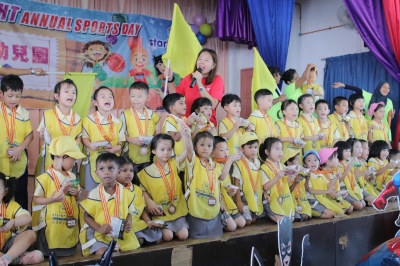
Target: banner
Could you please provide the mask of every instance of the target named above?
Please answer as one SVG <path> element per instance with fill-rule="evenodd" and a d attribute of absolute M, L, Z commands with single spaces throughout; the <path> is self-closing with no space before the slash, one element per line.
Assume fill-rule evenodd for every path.
<path fill-rule="evenodd" d="M 94 88 L 105 86 L 112 88 L 115 98 L 115 108 L 130 108 L 129 87 L 135 81 L 144 81 L 150 86 L 149 100 L 145 104 L 152 109 L 158 109 L 162 104 L 163 87 L 162 74 L 164 67 L 161 57 L 165 53 L 171 25 L 171 21 L 142 15 L 132 14 L 113 13 L 75 8 L 23 0 L 0 0 L 0 63 L 3 67 L 24 68 L 34 68 L 39 67 L 49 72 L 80 72 L 97 73 Z M 54 105 L 53 90 L 55 84 L 63 79 L 64 75 L 50 74 L 44 77 L 28 76 L 22 76 L 25 86 L 23 94 L 22 105 L 26 108 L 50 108 Z M 180 78 L 176 78 L 175 82 L 179 84 Z"/>

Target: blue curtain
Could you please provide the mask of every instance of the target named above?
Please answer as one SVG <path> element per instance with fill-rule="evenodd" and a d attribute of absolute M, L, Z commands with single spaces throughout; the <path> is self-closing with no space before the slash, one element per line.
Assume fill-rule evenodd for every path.
<path fill-rule="evenodd" d="M 291 0 L 248 0 L 248 3 L 257 44 L 259 52 L 265 63 L 269 66 L 278 66 L 282 73 L 285 69 L 288 51 L 293 13 L 295 1 Z"/>
<path fill-rule="evenodd" d="M 390 92 L 389 96 L 393 103 L 395 109 L 398 109 L 399 103 L 399 93 L 400 85 L 381 65 L 370 52 L 353 54 L 336 57 L 326 58 L 326 66 L 324 74 L 324 80 L 325 98 L 330 104 L 331 111 L 334 110 L 332 105 L 333 99 L 337 96 L 343 96 L 347 98 L 355 92 L 347 90 L 342 88 L 336 89 L 331 88 L 334 82 L 342 82 L 342 83 L 355 86 L 369 92 L 373 92 L 377 85 L 382 81 L 387 81 L 390 85 Z M 395 112 L 395 117 L 392 121 L 392 132 L 394 132 L 398 111 Z"/>

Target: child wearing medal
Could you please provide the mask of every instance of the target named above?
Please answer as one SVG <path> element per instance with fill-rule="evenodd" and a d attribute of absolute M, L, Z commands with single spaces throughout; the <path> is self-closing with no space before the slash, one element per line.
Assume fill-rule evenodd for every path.
<path fill-rule="evenodd" d="M 390 131 L 386 123 L 383 122 L 383 121 L 385 114 L 385 104 L 382 102 L 378 103 L 373 103 L 370 105 L 369 114 L 370 118 L 371 116 L 371 120 L 368 125 L 368 140 L 371 144 L 375 141 L 378 140 L 382 140 L 388 143 L 389 147 L 391 147 L 389 139 Z"/>
<path fill-rule="evenodd" d="M 1 251 L 0 260 L 0 265 L 20 265 L 37 264 L 43 262 L 44 258 L 43 253 L 38 250 L 27 252 L 30 247 L 36 240 L 36 234 L 31 230 L 26 230 L 32 219 L 28 211 L 24 209 L 16 202 L 13 199 L 16 186 L 16 179 L 14 178 L 7 177 L 2 173 L 0 171 L 0 223 L 1 227 L 0 238 L 0 247 Z"/>
<path fill-rule="evenodd" d="M 45 256 L 49 256 L 52 251 L 59 257 L 66 256 L 71 256 L 75 254 L 78 241 L 79 230 L 77 225 L 78 213 L 77 201 L 79 200 L 80 192 L 80 186 L 75 182 L 76 178 L 71 170 L 75 163 L 75 160 L 84 158 L 85 156 L 79 149 L 74 138 L 67 136 L 61 136 L 53 139 L 49 147 L 49 152 L 51 155 L 53 162 L 47 172 L 35 178 L 35 189 L 33 197 L 32 208 L 33 215 L 32 224 L 32 229 L 37 232 L 37 242 L 38 248 L 42 251 Z"/>
<path fill-rule="evenodd" d="M 197 133 L 193 142 L 194 152 L 191 145 L 187 149 L 187 159 L 186 184 L 188 189 L 186 190 L 188 210 L 187 220 L 189 225 L 189 236 L 196 238 L 209 238 L 221 236 L 223 232 L 220 212 L 221 208 L 220 203 L 220 187 L 218 181 L 224 181 L 228 174 L 230 166 L 227 164 L 223 169 L 217 168 L 215 164 L 210 156 L 213 150 L 214 142 L 214 137 L 207 131 Z"/>
<path fill-rule="evenodd" d="M 375 197 L 379 195 L 378 189 L 377 191 L 373 183 L 375 183 L 375 178 L 374 174 L 373 169 L 372 167 L 368 166 L 367 162 L 369 154 L 369 147 L 368 142 L 364 140 L 360 140 L 362 147 L 363 150 L 361 156 L 358 157 L 358 161 L 359 161 L 361 165 L 361 170 L 359 171 L 365 171 L 365 173 L 367 173 L 366 169 L 369 169 L 369 175 L 364 175 L 364 181 L 365 179 L 364 187 L 367 192 L 371 195 Z"/>
<path fill-rule="evenodd" d="M 217 133 L 217 131 L 214 124 L 210 121 L 210 119 L 212 115 L 212 104 L 211 100 L 205 97 L 200 97 L 195 100 L 192 105 L 191 110 L 191 114 L 195 113 L 197 115 L 197 119 L 193 123 L 191 126 L 192 136 L 192 140 L 198 132 L 207 131 L 211 133 L 214 137 Z"/>
<path fill-rule="evenodd" d="M 75 103 L 77 98 L 77 89 L 73 81 L 69 79 L 66 79 L 56 84 L 54 88 L 54 97 L 56 104 L 53 109 L 46 110 L 43 112 L 43 116 L 37 131 L 40 131 L 40 139 L 43 140 L 43 149 L 36 165 L 35 176 L 38 176 L 44 173 L 49 168 L 53 161 L 48 150 L 52 138 L 63 136 L 70 136 L 75 139 L 78 146 L 81 142 L 82 128 L 82 124 L 80 116 L 73 111 L 72 107 Z"/>
<path fill-rule="evenodd" d="M 291 182 L 297 174 L 297 171 L 293 171 L 291 176 L 286 175 L 284 170 L 285 168 L 281 161 L 283 153 L 282 149 L 283 145 L 279 139 L 271 137 L 272 138 L 266 138 L 264 142 L 260 145 L 259 152 L 261 158 L 264 162 L 260 169 L 265 200 L 263 206 L 266 213 L 272 221 L 277 222 L 281 221 L 285 217 L 295 213 L 295 209 L 289 186 Z"/>
<path fill-rule="evenodd" d="M 236 194 L 238 188 L 232 185 L 232 180 L 229 174 L 228 177 L 224 180 L 220 182 L 221 198 L 221 208 L 225 212 L 227 216 L 227 220 L 226 227 L 224 227 L 224 231 L 233 231 L 238 228 L 242 228 L 246 225 L 246 221 L 243 216 L 238 210 L 237 206 L 232 197 Z M 217 167 L 222 169 L 227 164 L 231 164 L 236 159 L 240 160 L 241 154 L 234 154 L 228 158 L 229 153 L 227 144 L 225 139 L 219 136 L 214 136 L 215 145 L 212 154 L 213 159 Z M 229 173 L 233 170 L 231 166 Z"/>
<path fill-rule="evenodd" d="M 150 152 L 148 148 L 150 141 L 149 141 L 155 134 L 157 128 L 157 124 L 161 117 L 153 111 L 146 108 L 145 104 L 149 96 L 149 87 L 145 82 L 137 81 L 130 86 L 129 92 L 131 104 L 131 108 L 122 112 L 120 119 L 122 122 L 126 137 L 127 147 L 129 158 L 136 164 L 149 162 L 150 158 Z"/>
<path fill-rule="evenodd" d="M 319 140 L 320 146 L 322 148 L 332 148 L 336 142 L 340 139 L 340 135 L 337 126 L 328 119 L 328 116 L 330 112 L 328 101 L 320 99 L 315 104 L 315 111 L 318 117 L 318 121 L 321 133 L 325 133 L 324 138 Z"/>
<path fill-rule="evenodd" d="M 256 222 L 256 220 L 265 216 L 263 205 L 264 198 L 263 197 L 263 190 L 261 182 L 261 176 L 259 171 L 260 167 L 260 161 L 258 158 L 258 136 L 252 132 L 245 132 L 239 139 L 238 144 L 240 147 L 240 151 L 243 155 L 240 160 L 234 163 L 232 176 L 234 179 L 234 185 L 240 188 L 236 193 L 236 202 L 239 212 L 243 214 L 246 221 L 246 226 Z"/>
<path fill-rule="evenodd" d="M 101 86 L 94 92 L 93 96 L 95 109 L 94 113 L 86 117 L 82 121 L 83 128 L 82 137 L 82 142 L 89 154 L 86 162 L 83 162 L 80 171 L 81 180 L 85 180 L 85 189 L 89 191 L 97 187 L 101 181 L 95 173 L 96 169 L 96 158 L 101 154 L 106 152 L 119 154 L 122 149 L 122 145 L 125 140 L 125 130 L 123 129 L 121 121 L 112 114 L 112 112 L 114 105 L 114 96 L 112 91 L 107 87 Z"/>
<path fill-rule="evenodd" d="M 348 100 L 349 105 L 352 107 L 352 111 L 348 112 L 348 117 L 350 117 L 350 123 L 349 121 L 351 134 L 353 138 L 367 140 L 368 132 L 368 123 L 366 119 L 362 113 L 365 107 L 365 103 L 364 98 L 362 94 L 351 94 Z"/>
<path fill-rule="evenodd" d="M 313 96 L 309 94 L 305 94 L 300 96 L 298 100 L 298 104 L 299 108 L 302 112 L 297 120 L 304 130 L 304 135 L 303 139 L 306 143 L 304 147 L 304 151 L 313 150 L 320 150 L 320 141 L 325 137 L 325 133 L 320 133 L 320 129 L 318 121 L 314 116 L 313 113 L 315 109 L 315 105 Z"/>
<path fill-rule="evenodd" d="M 83 256 L 88 256 L 91 254 L 101 255 L 107 250 L 108 246 L 113 239 L 117 242 L 115 249 L 117 251 L 124 251 L 138 249 L 140 245 L 132 228 L 132 214 L 134 211 L 134 194 L 126 189 L 125 190 L 123 185 L 117 182 L 117 178 L 119 170 L 119 163 L 118 156 L 113 153 L 101 153 L 96 160 L 96 173 L 101 182 L 98 186 L 89 193 L 88 199 L 81 201 L 80 206 L 84 212 L 83 217 L 79 217 L 85 221 L 79 235 Z"/>
<path fill-rule="evenodd" d="M 348 102 L 346 98 L 341 96 L 339 96 L 334 98 L 333 102 L 334 108 L 335 109 L 333 114 L 328 115 L 328 117 L 331 123 L 336 125 L 339 131 L 340 139 L 342 141 L 346 141 L 349 137 L 350 139 L 350 126 L 349 121 L 350 123 L 349 117 L 347 117 L 348 107 Z"/>
<path fill-rule="evenodd" d="M 26 150 L 28 146 L 33 140 L 32 127 L 29 116 L 29 112 L 19 104 L 22 95 L 24 84 L 20 77 L 13 75 L 9 75 L 1 79 L 1 88 L 2 102 L 0 102 L 1 109 L 0 124 L 0 163 L 1 171 L 7 176 L 12 176 L 17 177 L 17 189 L 15 193 L 15 201 L 25 209 L 28 209 L 28 193 L 27 189 L 28 185 L 28 174 L 27 170 L 28 160 Z"/>
<path fill-rule="evenodd" d="M 146 205 L 144 199 L 143 193 L 140 187 L 136 171 L 142 170 L 146 164 L 141 164 L 138 166 L 142 169 L 134 171 L 134 164 L 130 158 L 123 156 L 119 156 L 119 165 L 120 167 L 118 176 L 117 181 L 125 187 L 125 190 L 131 191 L 134 195 L 134 199 L 133 204 L 135 208 L 132 214 L 132 227 L 139 242 L 141 246 L 145 243 L 158 243 L 161 241 L 162 237 L 161 231 L 157 227 L 153 226 L 151 219 L 145 209 Z"/>
<path fill-rule="evenodd" d="M 170 135 L 164 134 L 157 134 L 150 143 L 150 148 L 152 153 L 151 158 L 154 163 L 139 172 L 138 176 L 141 186 L 148 211 L 156 221 L 151 224 L 147 221 L 147 225 L 161 228 L 163 241 L 171 241 L 175 237 L 180 240 L 185 240 L 188 236 L 188 230 L 189 226 L 186 220 L 186 216 L 188 212 L 188 208 L 183 194 L 181 181 L 178 176 L 179 172 L 185 164 L 187 153 L 187 149 L 191 149 L 192 145 L 190 133 L 185 130 L 181 133 L 184 144 L 184 151 L 176 157 L 172 157 L 172 153 L 174 148 L 174 140 Z M 180 126 L 187 128 L 181 121 Z"/>

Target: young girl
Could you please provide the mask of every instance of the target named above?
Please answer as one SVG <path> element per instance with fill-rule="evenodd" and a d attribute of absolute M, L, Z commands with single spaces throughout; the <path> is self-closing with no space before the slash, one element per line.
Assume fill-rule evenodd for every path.
<path fill-rule="evenodd" d="M 265 162 L 260 169 L 263 187 L 267 203 L 264 205 L 264 209 L 267 215 L 275 222 L 277 222 L 283 219 L 283 217 L 288 216 L 295 213 L 295 209 L 289 188 L 289 184 L 293 179 L 295 175 L 287 176 L 284 171 L 284 165 L 280 162 L 283 154 L 282 147 L 282 142 L 277 138 L 266 138 L 264 142 L 260 145 L 259 152 L 261 159 Z"/>
<path fill-rule="evenodd" d="M 388 143 L 389 147 L 391 147 L 389 139 L 390 130 L 387 125 L 383 121 L 385 113 L 385 104 L 382 102 L 378 103 L 372 103 L 369 110 L 369 114 L 372 119 L 369 123 L 368 140 L 371 144 L 372 143 L 377 140 L 382 140 Z"/>
<path fill-rule="evenodd" d="M 95 162 L 100 153 L 108 152 L 120 154 L 124 140 L 125 142 L 125 133 L 122 127 L 122 122 L 112 114 L 112 112 L 114 105 L 114 96 L 112 91 L 107 87 L 103 86 L 95 90 L 93 97 L 94 100 L 95 112 L 82 120 L 83 129 L 82 136 L 82 141 L 88 152 L 88 161 L 83 163 L 80 170 L 81 181 L 85 180 L 85 186 L 86 190 L 90 191 L 98 186 L 100 182 L 100 180 L 95 173 L 96 166 Z"/>
<path fill-rule="evenodd" d="M 393 169 L 397 165 L 393 162 L 388 162 L 387 159 L 389 155 L 389 147 L 388 143 L 382 140 L 376 140 L 371 146 L 369 155 L 367 160 L 368 166 L 373 168 L 376 176 L 375 183 L 375 188 L 380 192 L 383 190 L 387 183 L 391 180 L 393 175 L 397 172 L 397 169 Z"/>
<path fill-rule="evenodd" d="M 25 251 L 36 241 L 36 234 L 31 230 L 26 230 L 31 221 L 31 217 L 28 211 L 22 208 L 19 204 L 12 200 L 14 196 L 15 189 L 16 189 L 15 178 L 6 177 L 3 173 L 0 172 L 0 184 L 1 220 L 1 232 L 0 246 L 1 250 L 0 265 L 20 265 L 37 264 L 43 262 L 44 258 L 43 253 L 38 250 L 27 252 Z"/>
<path fill-rule="evenodd" d="M 356 168 L 354 172 L 354 175 L 358 184 L 361 189 L 364 201 L 365 201 L 367 206 L 372 206 L 372 202 L 377 198 L 368 193 L 366 190 L 367 182 L 365 178 L 368 178 L 370 173 L 370 168 L 366 167 L 361 168 L 362 166 L 358 159 L 362 155 L 363 151 L 362 145 L 360 141 L 356 139 L 350 139 L 346 142 L 350 144 L 351 150 L 351 154 L 353 158 L 358 158 L 355 160 Z"/>
<path fill-rule="evenodd" d="M 302 157 L 302 149 L 305 143 L 302 139 L 304 136 L 304 131 L 302 126 L 296 121 L 299 111 L 298 107 L 295 101 L 291 100 L 287 100 L 281 104 L 281 110 L 283 114 L 283 119 L 276 121 L 277 136 L 282 143 L 284 156 L 286 157 L 290 149 L 294 150 L 299 151 L 299 161 Z"/>
<path fill-rule="evenodd" d="M 220 182 L 221 198 L 221 204 L 224 210 L 227 215 L 227 220 L 226 227 L 224 227 L 224 231 L 233 231 L 237 228 L 242 228 L 246 225 L 246 221 L 242 215 L 238 210 L 237 206 L 234 201 L 232 197 L 236 194 L 237 189 L 232 184 L 232 180 L 229 174 L 228 177 L 224 180 Z M 228 158 L 229 152 L 227 144 L 225 139 L 219 136 L 214 136 L 215 145 L 212 154 L 213 159 L 217 166 L 222 169 L 228 162 Z M 238 156 L 239 154 L 230 156 Z"/>
<path fill-rule="evenodd" d="M 208 131 L 209 132 L 214 136 L 217 134 L 217 130 L 216 130 L 215 126 L 210 120 L 212 113 L 212 105 L 211 101 L 207 98 L 203 97 L 199 98 L 197 98 L 193 103 L 191 109 L 191 114 L 196 113 L 198 117 L 196 122 L 195 120 L 191 126 L 192 134 L 192 140 L 196 136 L 198 132 Z"/>
<path fill-rule="evenodd" d="M 322 135 L 319 135 L 320 130 L 318 120 L 314 117 L 313 113 L 315 108 L 315 104 L 312 95 L 308 94 L 303 94 L 298 100 L 298 105 L 301 111 L 303 111 L 299 118 L 297 120 L 304 130 L 304 135 L 303 139 L 306 143 L 304 147 L 305 151 L 313 149 L 318 151 L 320 149 L 320 145 L 319 140 L 322 140 Z"/>
<path fill-rule="evenodd" d="M 349 105 L 352 107 L 352 111 L 348 112 L 348 117 L 350 117 L 350 122 L 351 133 L 353 136 L 353 138 L 367 140 L 368 124 L 368 123 L 364 116 L 362 112 L 364 109 L 365 105 L 364 98 L 362 94 L 351 94 L 348 100 Z"/>
<path fill-rule="evenodd" d="M 335 145 L 338 149 L 339 169 L 342 175 L 340 186 L 341 190 L 347 190 L 347 195 L 343 198 L 353 205 L 353 210 L 360 210 L 365 207 L 365 203 L 363 199 L 363 195 L 361 189 L 356 181 L 356 178 L 354 172 L 355 171 L 354 166 L 355 158 L 351 158 L 351 146 L 346 142 L 342 141 L 338 141 Z"/>
<path fill-rule="evenodd" d="M 375 177 L 373 172 L 369 166 L 367 165 L 367 161 L 369 154 L 369 146 L 367 141 L 363 140 L 359 140 L 362 146 L 363 151 L 362 152 L 361 156 L 358 157 L 358 160 L 361 165 L 360 170 L 360 171 L 365 172 L 364 178 L 365 182 L 364 184 L 364 188 L 371 196 L 376 197 L 378 196 L 379 192 L 375 187 Z M 370 173 L 367 175 L 368 171 Z"/>
<path fill-rule="evenodd" d="M 337 152 L 337 148 L 322 148 L 318 153 L 320 157 L 322 171 L 320 171 L 324 176 L 327 183 L 332 185 L 335 188 L 336 194 L 331 195 L 327 195 L 327 198 L 330 199 L 333 204 L 337 206 L 343 210 L 345 214 L 352 214 L 353 208 L 351 204 L 343 198 L 343 192 L 341 192 L 340 185 L 344 177 L 337 168 L 339 162 L 337 157 L 338 153 Z"/>
<path fill-rule="evenodd" d="M 321 133 L 325 133 L 323 139 L 319 140 L 319 143 L 321 148 L 332 148 L 336 142 L 340 139 L 340 135 L 336 124 L 331 122 L 328 118 L 330 111 L 328 102 L 324 100 L 318 100 L 315 104 L 316 113 L 318 117 L 318 121 Z"/>
<path fill-rule="evenodd" d="M 76 182 L 76 177 L 71 171 L 76 159 L 84 158 L 86 156 L 80 150 L 73 138 L 66 136 L 63 136 L 53 139 L 50 145 L 49 152 L 52 156 L 54 161 L 46 173 L 36 177 L 32 208 L 34 214 L 39 211 L 41 217 L 38 219 L 34 216 L 32 222 L 32 229 L 38 232 L 37 246 L 43 252 L 45 256 L 49 256 L 53 250 L 58 257 L 75 255 L 78 242 L 78 237 L 79 231 L 77 223 L 78 219 L 78 211 L 77 202 L 80 196 L 80 186 Z"/>
<path fill-rule="evenodd" d="M 40 131 L 40 139 L 45 140 L 44 142 L 43 149 L 36 165 L 35 176 L 38 176 L 42 174 L 48 169 L 53 162 L 48 151 L 50 143 L 47 141 L 52 141 L 44 137 L 45 134 L 51 138 L 55 138 L 61 136 L 70 136 L 76 140 L 77 144 L 81 144 L 82 124 L 81 119 L 79 115 L 73 111 L 72 107 L 75 103 L 77 98 L 77 89 L 73 81 L 69 79 L 66 79 L 56 84 L 54 88 L 54 98 L 57 103 L 53 109 L 50 109 L 43 112 L 43 117 L 37 131 Z"/>
<path fill-rule="evenodd" d="M 119 166 L 120 168 L 117 180 L 120 184 L 124 185 L 125 189 L 129 190 L 135 195 L 133 203 L 135 208 L 134 212 L 132 214 L 132 227 L 139 242 L 142 247 L 145 241 L 148 243 L 160 243 L 162 236 L 161 231 L 157 228 L 153 227 L 153 224 L 150 218 L 145 209 L 146 207 L 142 191 L 138 185 L 139 184 L 136 173 L 134 171 L 134 165 L 131 159 L 127 157 L 121 156 L 119 158 Z"/>
<path fill-rule="evenodd" d="M 182 184 L 178 174 L 184 165 L 187 154 L 186 150 L 192 150 L 192 145 L 189 133 L 183 130 L 182 136 L 185 148 L 182 153 L 176 157 L 172 157 L 172 153 L 175 143 L 171 136 L 166 134 L 157 134 L 152 140 L 150 144 L 151 153 L 151 161 L 155 162 L 138 173 L 138 175 L 148 212 L 155 218 L 162 221 L 167 227 L 163 227 L 161 223 L 153 223 L 151 225 L 149 220 L 146 221 L 148 226 L 161 227 L 163 241 L 171 241 L 175 235 L 180 240 L 185 240 L 188 236 L 188 225 L 186 218 L 188 210 L 182 190 Z M 182 130 L 186 126 L 181 122 Z"/>
<path fill-rule="evenodd" d="M 189 236 L 196 238 L 208 238 L 221 236 L 223 231 L 222 227 L 220 211 L 220 192 L 218 180 L 224 180 L 228 174 L 230 166 L 226 165 L 223 169 L 217 168 L 215 164 L 210 156 L 212 152 L 214 144 L 214 139 L 211 133 L 205 131 L 197 134 L 193 140 L 194 152 L 189 145 L 187 152 L 187 161 L 186 181 L 189 192 L 185 192 L 188 194 L 187 204 L 190 212 L 187 216 L 187 220 L 189 224 Z"/>
<path fill-rule="evenodd" d="M 294 206 L 296 210 L 295 221 L 306 221 L 310 219 L 312 215 L 311 211 L 311 207 L 307 199 L 307 192 L 308 180 L 309 176 L 306 178 L 298 174 L 295 178 L 290 185 L 291 196 L 292 196 Z M 287 166 L 299 166 L 299 151 L 292 151 L 292 153 L 288 156 L 292 157 L 288 158 L 283 157 L 281 161 Z"/>

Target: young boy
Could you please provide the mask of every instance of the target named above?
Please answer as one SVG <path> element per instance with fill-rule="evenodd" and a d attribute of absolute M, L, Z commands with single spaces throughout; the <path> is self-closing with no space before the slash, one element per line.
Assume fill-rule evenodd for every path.
<path fill-rule="evenodd" d="M 254 95 L 254 100 L 257 104 L 258 108 L 252 112 L 248 120 L 253 126 L 256 134 L 259 138 L 259 143 L 262 143 L 266 138 L 271 137 L 277 137 L 277 134 L 274 122 L 271 116 L 268 116 L 268 112 L 271 108 L 273 104 L 273 96 L 271 91 L 267 89 L 259 89 Z"/>
<path fill-rule="evenodd" d="M 241 99 L 237 95 L 233 94 L 227 94 L 222 97 L 221 105 L 227 113 L 227 116 L 219 122 L 218 131 L 218 135 L 227 139 L 228 148 L 229 150 L 229 154 L 233 154 L 238 152 L 239 148 L 238 141 L 240 136 L 246 131 L 244 128 L 244 121 L 240 118 L 241 106 Z M 251 124 L 247 126 L 247 130 L 251 130 L 253 126 Z"/>
<path fill-rule="evenodd" d="M 318 117 L 318 121 L 321 132 L 325 133 L 324 139 L 320 140 L 319 139 L 320 147 L 323 148 L 332 148 L 336 142 L 340 139 L 340 135 L 337 126 L 328 119 L 328 115 L 330 112 L 329 105 L 327 101 L 323 100 L 318 100 L 315 105 L 316 111 L 316 113 Z"/>
<path fill-rule="evenodd" d="M 96 158 L 96 173 L 102 183 L 90 192 L 88 198 L 80 203 L 80 207 L 84 210 L 84 218 L 85 223 L 80 233 L 80 241 L 82 245 L 82 252 L 85 257 L 91 254 L 101 255 L 105 252 L 109 244 L 114 238 L 117 242 L 116 249 L 123 251 L 136 249 L 140 246 L 138 241 L 132 228 L 132 213 L 134 210 L 133 202 L 134 194 L 124 189 L 124 186 L 116 181 L 119 171 L 119 164 L 118 155 L 111 153 L 103 153 Z"/>
<path fill-rule="evenodd" d="M 15 192 L 15 201 L 20 204 L 23 209 L 28 209 L 28 191 L 27 193 L 28 179 L 27 167 L 28 161 L 26 151 L 26 149 L 33 139 L 32 126 L 29 117 L 29 112 L 18 104 L 21 98 L 24 85 L 22 79 L 15 75 L 8 75 L 1 80 L 1 91 L 3 102 L 1 102 L 0 131 L 0 163 L 1 171 L 7 176 L 17 177 L 16 185 L 18 189 Z"/>
<path fill-rule="evenodd" d="M 122 121 L 126 136 L 126 140 L 128 144 L 128 150 L 129 158 L 136 164 L 144 163 L 150 161 L 150 155 L 149 142 L 145 142 L 145 137 L 153 137 L 156 131 L 157 125 L 160 119 L 159 115 L 152 111 L 146 108 L 145 103 L 149 97 L 149 88 L 147 84 L 141 81 L 137 81 L 130 86 L 129 93 L 132 107 L 122 112 L 120 119 Z"/>
<path fill-rule="evenodd" d="M 86 157 L 80 150 L 76 143 L 75 139 L 69 136 L 61 136 L 53 139 L 49 147 L 49 152 L 53 161 L 53 163 L 47 171 L 47 172 L 37 177 L 35 181 L 35 189 L 33 197 L 32 214 L 32 230 L 38 231 L 37 242 L 38 248 L 42 251 L 45 256 L 49 256 L 53 250 L 57 256 L 71 256 L 75 254 L 78 241 L 79 230 L 78 225 L 78 209 L 77 204 L 80 194 L 80 187 L 76 181 L 76 176 L 71 172 L 76 160 L 81 159 Z"/>
<path fill-rule="evenodd" d="M 234 179 L 234 185 L 240 188 L 236 193 L 236 201 L 239 212 L 241 212 L 246 220 L 246 225 L 249 225 L 255 222 L 257 218 L 265 216 L 263 204 L 263 187 L 261 183 L 261 178 L 259 178 L 260 161 L 257 157 L 258 153 L 258 136 L 252 132 L 246 132 L 238 139 L 238 144 L 240 148 L 240 151 L 243 155 L 240 161 L 234 163 L 234 167 L 232 175 Z M 248 207 L 249 212 L 245 211 Z"/>
<path fill-rule="evenodd" d="M 346 98 L 341 96 L 339 96 L 334 98 L 333 102 L 335 110 L 334 113 L 329 115 L 328 117 L 331 123 L 336 125 L 338 129 L 341 141 L 347 141 L 349 138 L 350 127 L 349 122 L 347 119 L 346 115 L 348 111 L 348 102 Z"/>
<path fill-rule="evenodd" d="M 348 100 L 350 106 L 352 106 L 353 110 L 349 112 L 348 116 L 350 117 L 350 134 L 353 138 L 367 140 L 368 132 L 368 123 L 364 116 L 362 112 L 365 106 L 364 98 L 362 94 L 351 94 Z"/>

